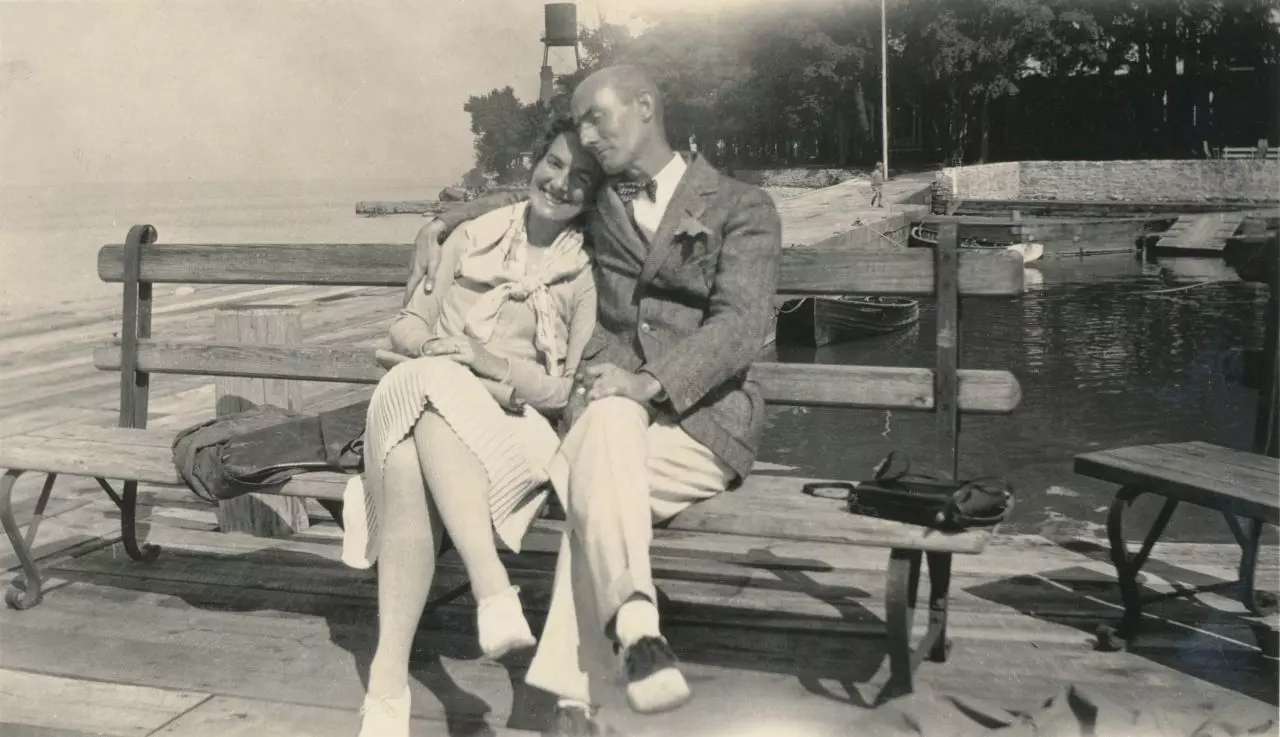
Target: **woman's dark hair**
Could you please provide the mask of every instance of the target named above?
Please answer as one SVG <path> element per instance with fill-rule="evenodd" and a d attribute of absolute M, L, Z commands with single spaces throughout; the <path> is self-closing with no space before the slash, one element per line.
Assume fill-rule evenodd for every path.
<path fill-rule="evenodd" d="M 532 163 L 536 166 L 545 156 L 557 138 L 564 134 L 576 134 L 576 126 L 570 117 L 560 114 L 553 114 L 544 126 L 542 136 L 534 145 Z"/>

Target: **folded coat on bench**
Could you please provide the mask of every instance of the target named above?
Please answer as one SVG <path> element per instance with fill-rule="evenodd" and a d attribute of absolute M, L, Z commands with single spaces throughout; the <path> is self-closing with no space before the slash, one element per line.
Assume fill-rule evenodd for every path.
<path fill-rule="evenodd" d="M 173 443 L 174 462 L 180 475 L 197 496 L 210 501 L 230 499 L 248 493 L 275 493 L 293 477 L 304 472 L 322 471 L 354 474 L 363 471 L 363 437 L 368 400 L 317 414 L 302 414 L 267 405 L 201 423 L 180 432 Z"/>

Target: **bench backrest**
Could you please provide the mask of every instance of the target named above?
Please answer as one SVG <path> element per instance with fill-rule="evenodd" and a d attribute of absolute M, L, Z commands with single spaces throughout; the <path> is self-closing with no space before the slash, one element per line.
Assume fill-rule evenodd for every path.
<path fill-rule="evenodd" d="M 767 402 L 789 405 L 926 410 L 938 413 L 941 446 L 950 448 L 951 470 L 955 468 L 959 413 L 1011 413 L 1022 397 L 1017 380 L 1006 370 L 959 370 L 959 296 L 1012 297 L 1023 292 L 1023 260 L 1017 253 L 960 251 L 957 246 L 957 218 L 935 218 L 941 225 L 936 249 L 866 250 L 840 246 L 838 236 L 817 246 L 784 249 L 779 293 L 785 295 L 892 295 L 937 298 L 937 360 L 934 368 L 846 366 L 762 362 L 755 365 L 751 375 L 761 383 Z M 226 284 L 268 284 L 403 287 L 412 253 L 409 244 L 156 244 L 156 229 L 144 224 L 132 228 L 124 244 L 103 246 L 97 264 L 102 280 L 125 284 L 121 340 L 95 348 L 96 367 L 121 372 L 121 425 L 133 427 L 146 426 L 148 376 L 153 373 L 235 376 L 373 384 L 384 373 L 367 348 L 253 346 L 192 341 L 168 341 L 151 337 L 152 283 Z"/>

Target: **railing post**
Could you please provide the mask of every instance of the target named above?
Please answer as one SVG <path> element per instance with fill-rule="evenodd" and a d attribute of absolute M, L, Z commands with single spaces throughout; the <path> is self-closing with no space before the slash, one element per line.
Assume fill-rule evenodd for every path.
<path fill-rule="evenodd" d="M 939 224 L 935 271 L 937 308 L 935 391 L 935 408 L 938 432 L 938 443 L 943 456 L 940 464 L 942 472 L 954 479 L 959 478 L 958 459 L 958 448 L 960 417 L 958 409 L 958 379 L 960 310 L 958 276 L 958 222 L 949 218 Z"/>
<path fill-rule="evenodd" d="M 217 516 L 221 532 L 243 532 L 262 537 L 284 537 L 310 528 L 304 499 L 264 494 L 248 494 L 219 502 Z M 217 343 L 296 346 L 302 343 L 301 313 L 296 306 L 237 305 L 220 309 L 215 313 L 214 336 Z M 287 380 L 234 377 L 218 377 L 215 381 L 216 412 L 218 416 L 230 415 L 267 404 L 291 411 L 301 411 L 303 403 L 300 382 Z"/>

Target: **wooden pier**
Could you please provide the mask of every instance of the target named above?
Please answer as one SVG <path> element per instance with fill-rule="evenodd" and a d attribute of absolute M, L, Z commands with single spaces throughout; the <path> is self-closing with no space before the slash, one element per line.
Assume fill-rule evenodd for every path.
<path fill-rule="evenodd" d="M 1280 220 L 1280 210 L 1253 210 L 1182 215 L 1164 232 L 1157 237 L 1152 247 L 1155 253 L 1175 255 L 1221 255 L 1233 239 L 1243 231 L 1247 233 L 1273 231 Z"/>
<path fill-rule="evenodd" d="M 166 549 L 152 564 L 134 564 L 120 549 L 118 511 L 91 479 L 62 478 L 40 527 L 37 554 L 50 577 L 44 601 L 36 611 L 0 610 L 0 734 L 20 736 L 351 737 L 377 630 L 375 574 L 346 567 L 339 560 L 341 531 L 310 502 L 311 526 L 287 539 L 219 532 L 217 509 L 180 490 L 142 487 L 140 516 L 144 537 Z M 1072 531 L 998 536 L 986 556 L 956 563 L 950 614 L 953 658 L 918 671 L 922 690 L 984 699 L 1008 709 L 1033 709 L 1067 682 L 1084 686 L 1150 713 L 1172 734 L 1186 734 L 1212 714 L 1246 725 L 1277 713 L 1276 665 L 1255 651 L 1255 623 L 1230 598 L 1213 594 L 1151 606 L 1141 645 L 1130 652 L 1094 652 L 1094 629 L 1120 614 L 1120 598 L 1105 539 L 1074 527 Z M 885 560 L 880 550 L 724 535 L 660 539 L 653 549 L 656 583 L 668 597 L 663 630 L 685 663 L 696 699 L 678 712 L 647 718 L 607 704 L 604 719 L 627 735 L 848 735 L 888 673 L 883 640 L 864 636 L 880 626 Z M 459 594 L 423 617 L 410 668 L 416 734 L 536 735 L 552 704 L 522 685 L 528 655 L 493 664 L 479 659 L 474 633 L 474 601 L 458 589 L 464 577 L 454 552 L 443 558 L 435 592 Z M 112 426 L 118 418 L 119 376 L 93 367 L 92 346 L 118 330 L 120 303 L 114 299 L 79 303 L 73 313 L 35 315 L 0 325 L 0 436 L 85 421 Z M 210 341 L 217 332 L 216 309 L 240 303 L 299 307 L 305 344 L 379 347 L 402 299 L 399 288 L 211 287 L 187 293 L 157 288 L 153 326 L 165 336 Z M 1237 546 L 1167 542 L 1156 546 L 1141 585 L 1152 592 L 1236 577 Z M 154 375 L 148 426 L 176 430 L 216 416 L 216 381 L 200 376 Z M 901 218 L 901 209 L 834 211 L 814 192 L 780 206 L 789 238 L 836 244 L 878 213 Z M 504 557 L 536 629 L 546 615 L 556 540 L 555 523 L 539 523 L 521 555 Z M 365 399 L 372 388 L 307 381 L 299 389 L 302 408 L 318 411 Z M 35 474 L 21 479 L 14 494 L 20 523 L 30 519 L 41 487 Z M 1280 559 L 1269 545 L 1259 560 L 1259 587 L 1280 587 Z M 798 485 L 792 469 L 762 458 L 755 472 Z M 1 556 L 7 585 L 19 567 L 8 548 Z"/>
<path fill-rule="evenodd" d="M 1180 216 L 1174 223 L 1156 242 L 1155 247 L 1158 251 L 1195 252 L 1220 252 L 1225 248 L 1227 240 L 1235 234 L 1245 217 L 1244 213 L 1235 212 L 1231 213 L 1216 213 Z"/>

